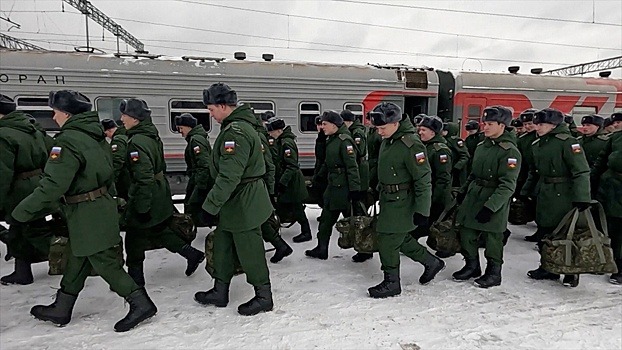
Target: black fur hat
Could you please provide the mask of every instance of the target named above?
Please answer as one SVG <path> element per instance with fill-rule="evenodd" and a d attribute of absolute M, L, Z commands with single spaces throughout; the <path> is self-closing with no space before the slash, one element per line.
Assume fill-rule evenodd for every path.
<path fill-rule="evenodd" d="M 618 121 L 622 121 L 622 112 L 616 112 L 611 115 L 610 118 L 612 122 L 612 123 Z"/>
<path fill-rule="evenodd" d="M 114 120 L 110 119 L 104 119 L 100 121 L 103 127 L 104 131 L 118 127 L 117 123 Z"/>
<path fill-rule="evenodd" d="M 581 119 L 581 124 L 591 124 L 595 125 L 599 127 L 603 127 L 604 123 L 604 118 L 601 116 L 597 114 L 593 114 L 585 116 Z"/>
<path fill-rule="evenodd" d="M 336 125 L 337 127 L 341 127 L 342 126 L 344 121 L 343 120 L 339 113 L 333 110 L 326 110 L 328 111 L 324 111 L 321 117 L 321 121 L 324 122 L 324 121 L 329 122 Z"/>
<path fill-rule="evenodd" d="M 90 111 L 92 107 L 90 100 L 84 95 L 76 91 L 70 90 L 61 90 L 59 91 L 50 91 L 49 95 L 48 104 L 49 107 L 74 115 L 84 113 Z"/>
<path fill-rule="evenodd" d="M 437 134 L 438 134 L 442 131 L 443 127 L 443 123 L 442 121 L 439 117 L 435 116 L 425 116 L 419 124 L 420 127 L 425 127 L 430 129 L 436 133 Z"/>
<path fill-rule="evenodd" d="M 475 130 L 479 130 L 480 128 L 480 124 L 475 120 L 470 120 L 466 123 L 465 128 L 468 131 Z"/>
<path fill-rule="evenodd" d="M 350 110 L 346 109 L 340 113 L 341 118 L 345 121 L 353 121 L 355 120 L 355 116 Z"/>
<path fill-rule="evenodd" d="M 512 119 L 512 111 L 506 107 L 500 106 L 491 106 L 493 107 L 488 107 L 484 109 L 482 117 L 482 122 L 497 122 L 506 126 L 510 126 Z"/>
<path fill-rule="evenodd" d="M 613 122 L 611 118 L 609 117 L 605 118 L 604 119 L 603 127 L 605 128 L 611 125 L 612 125 Z"/>
<path fill-rule="evenodd" d="M 266 125 L 266 129 L 269 131 L 280 130 L 284 129 L 286 125 L 285 124 L 284 120 L 276 117 L 273 117 L 269 119 L 267 124 Z"/>
<path fill-rule="evenodd" d="M 272 111 L 264 111 L 266 112 L 262 112 L 260 116 L 262 121 L 265 122 L 266 122 L 270 119 L 274 117 L 275 117 L 275 113 Z"/>
<path fill-rule="evenodd" d="M 320 116 L 316 116 L 315 119 L 315 124 L 317 125 L 321 125 L 322 121 L 322 117 Z"/>
<path fill-rule="evenodd" d="M 374 109 L 369 113 L 371 122 L 376 126 L 380 126 L 401 121 L 402 119 L 402 113 L 401 108 L 397 105 L 391 102 L 382 102 L 374 107 Z"/>
<path fill-rule="evenodd" d="M 5 115 L 6 115 L 16 110 L 16 104 L 13 99 L 12 99 L 5 95 L 1 94 L 0 95 L 0 114 Z"/>
<path fill-rule="evenodd" d="M 561 124 L 564 120 L 564 114 L 558 110 L 551 108 L 547 108 L 540 110 L 535 113 L 533 119 L 534 124 L 548 123 L 556 126 Z"/>
<path fill-rule="evenodd" d="M 524 123 L 518 118 L 516 119 L 512 119 L 511 124 L 512 127 L 517 127 L 517 128 L 525 126 L 524 125 Z"/>
<path fill-rule="evenodd" d="M 119 108 L 120 112 L 140 121 L 144 121 L 146 119 L 151 116 L 151 111 L 148 107 L 146 101 L 139 99 L 131 98 L 122 101 Z"/>
<path fill-rule="evenodd" d="M 537 111 L 536 109 L 530 108 L 531 109 L 527 109 L 524 111 L 519 115 L 519 119 L 524 123 L 529 122 L 533 122 L 533 120 L 534 116 Z"/>
<path fill-rule="evenodd" d="M 180 115 L 175 117 L 175 125 L 178 126 L 186 126 L 192 128 L 196 127 L 197 125 L 197 119 L 189 113 L 183 113 Z"/>
<path fill-rule="evenodd" d="M 238 101 L 236 91 L 231 89 L 227 84 L 221 83 L 216 83 L 211 85 L 208 89 L 203 89 L 203 103 L 206 105 L 222 104 L 231 105 L 236 105 Z"/>

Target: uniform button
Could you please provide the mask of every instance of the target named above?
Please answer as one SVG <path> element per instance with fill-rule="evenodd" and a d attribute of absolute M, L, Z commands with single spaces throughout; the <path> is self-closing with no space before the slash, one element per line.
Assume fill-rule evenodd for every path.
<path fill-rule="evenodd" d="M 399 195 L 398 197 L 397 195 L 396 199 L 400 199 Z"/>

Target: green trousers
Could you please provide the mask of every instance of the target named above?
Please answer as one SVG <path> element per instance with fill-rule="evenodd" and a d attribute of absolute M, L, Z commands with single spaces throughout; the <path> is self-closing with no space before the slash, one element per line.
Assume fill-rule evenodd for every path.
<path fill-rule="evenodd" d="M 280 202 L 276 204 L 276 212 L 279 217 L 289 216 L 293 217 L 294 221 L 300 225 L 302 233 L 310 233 L 310 227 L 308 219 L 305 212 L 305 208 L 303 203 L 299 202 L 293 203 L 288 203 Z"/>
<path fill-rule="evenodd" d="M 480 235 L 483 235 L 486 243 L 485 252 L 485 256 L 487 260 L 499 264 L 503 264 L 503 232 L 493 232 L 483 231 L 462 227 L 460 230 L 460 238 L 463 254 L 467 258 L 474 258 L 478 257 L 478 239 Z"/>
<path fill-rule="evenodd" d="M 72 295 L 77 296 L 84 287 L 86 279 L 93 270 L 107 282 L 112 290 L 122 297 L 127 297 L 134 291 L 140 288 L 122 267 L 122 262 L 118 259 L 117 252 L 117 247 L 112 247 L 89 256 L 83 257 L 76 257 L 71 250 L 71 244 L 69 243 L 67 248 L 68 252 L 68 258 L 66 267 L 61 282 L 61 289 L 66 293 Z"/>
<path fill-rule="evenodd" d="M 400 252 L 415 261 L 422 262 L 427 252 L 426 248 L 419 244 L 416 239 L 411 236 L 408 232 L 396 233 L 384 233 L 378 232 L 378 247 L 382 271 L 399 273 L 400 259 Z"/>
<path fill-rule="evenodd" d="M 265 252 L 260 227 L 255 228 L 247 231 L 236 232 L 226 231 L 217 227 L 214 232 L 214 249 L 213 253 L 214 271 L 214 278 L 219 281 L 225 283 L 229 283 L 234 275 L 235 263 L 236 254 L 241 266 L 246 275 L 247 282 L 254 286 L 261 286 L 270 283 L 269 272 L 265 257 Z"/>
<path fill-rule="evenodd" d="M 318 240 L 323 241 L 329 241 L 334 226 L 339 219 L 340 214 L 344 214 L 344 217 L 349 217 L 350 213 L 349 211 L 331 210 L 323 209 L 321 213 L 319 226 L 318 229 Z"/>
<path fill-rule="evenodd" d="M 265 242 L 273 244 L 280 236 L 279 228 L 273 214 L 267 221 L 260 226 L 262 238 Z"/>
<path fill-rule="evenodd" d="M 613 253 L 615 259 L 622 259 L 622 218 L 618 217 L 607 216 L 608 234 L 611 240 L 611 245 Z"/>
<path fill-rule="evenodd" d="M 128 267 L 141 267 L 145 259 L 145 251 L 155 248 L 163 247 L 174 253 L 179 253 L 184 245 L 188 244 L 168 227 L 168 221 L 148 229 L 127 228 L 125 239 L 126 263 Z"/>
<path fill-rule="evenodd" d="M 48 260 L 50 244 L 52 234 L 44 219 L 31 222 L 27 225 L 10 225 L 9 232 L 8 251 L 14 256 L 29 263 L 36 263 Z"/>

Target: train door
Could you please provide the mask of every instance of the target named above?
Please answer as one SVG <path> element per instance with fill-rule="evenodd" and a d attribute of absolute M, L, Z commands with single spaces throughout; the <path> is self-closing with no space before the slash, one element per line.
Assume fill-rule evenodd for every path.
<path fill-rule="evenodd" d="M 427 114 L 428 112 L 428 97 L 416 96 L 405 96 L 404 107 L 403 113 L 407 113 L 411 118 L 415 116 L 422 113 Z"/>
<path fill-rule="evenodd" d="M 460 127 L 462 138 L 466 138 L 466 131 L 461 127 L 464 125 L 470 120 L 476 120 L 478 123 L 481 122 L 481 117 L 483 110 L 487 105 L 487 100 L 483 97 L 467 97 L 464 101 L 462 108 L 462 114 L 460 120 Z"/>

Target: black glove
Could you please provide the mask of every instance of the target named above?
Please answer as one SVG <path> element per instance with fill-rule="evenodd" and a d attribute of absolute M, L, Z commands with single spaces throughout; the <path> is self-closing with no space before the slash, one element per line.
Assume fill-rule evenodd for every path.
<path fill-rule="evenodd" d="M 278 197 L 273 195 L 268 196 L 270 197 L 271 203 L 274 209 L 275 207 L 276 209 L 276 205 L 277 203 Z"/>
<path fill-rule="evenodd" d="M 486 207 L 484 207 L 476 214 L 475 218 L 478 222 L 483 224 L 486 223 L 490 222 L 491 219 L 493 214 L 493 211 Z"/>
<path fill-rule="evenodd" d="M 215 215 L 213 215 L 204 210 L 200 210 L 199 214 L 200 218 L 200 219 L 204 225 L 211 228 L 212 227 L 217 225 L 218 221 L 218 217 Z"/>
<path fill-rule="evenodd" d="M 136 213 L 136 217 L 137 221 L 141 223 L 145 223 L 149 222 L 152 218 L 150 212 L 148 211 L 149 212 L 141 213 Z"/>
<path fill-rule="evenodd" d="M 362 191 L 350 191 L 348 195 L 349 199 L 353 201 L 362 201 L 365 197 L 366 192 Z"/>
<path fill-rule="evenodd" d="M 421 215 L 423 214 L 417 213 L 415 212 L 413 216 L 413 224 L 419 227 L 427 227 L 428 221 L 428 217 Z"/>
<path fill-rule="evenodd" d="M 206 198 L 209 192 L 209 190 L 205 189 L 197 189 L 197 193 L 198 197 L 202 199 Z"/>
<path fill-rule="evenodd" d="M 580 211 L 578 212 L 582 212 L 590 208 L 591 207 L 591 203 L 587 202 L 573 202 L 573 207 L 577 208 Z"/>
<path fill-rule="evenodd" d="M 8 224 L 12 226 L 17 226 L 26 224 L 17 220 L 11 215 L 11 214 L 7 214 L 9 215 L 6 215 L 5 222 Z"/>
<path fill-rule="evenodd" d="M 460 204 L 463 202 L 466 196 L 466 192 L 458 192 L 455 198 L 457 203 Z"/>
<path fill-rule="evenodd" d="M 287 188 L 287 186 L 282 184 L 283 183 L 277 183 L 276 188 L 276 194 L 277 196 L 286 192 Z"/>

